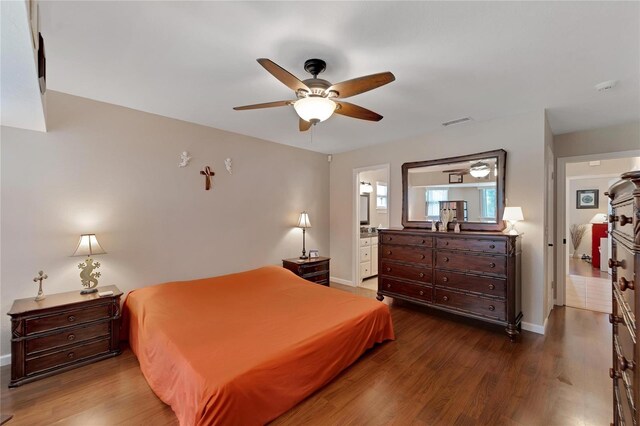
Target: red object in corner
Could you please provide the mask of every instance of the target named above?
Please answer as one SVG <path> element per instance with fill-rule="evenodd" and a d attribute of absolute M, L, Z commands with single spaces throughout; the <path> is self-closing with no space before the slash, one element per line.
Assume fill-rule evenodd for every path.
<path fill-rule="evenodd" d="M 600 269 L 600 250 L 599 252 L 600 244 L 600 239 L 608 237 L 607 236 L 608 223 L 597 223 L 592 225 L 592 267 Z"/>

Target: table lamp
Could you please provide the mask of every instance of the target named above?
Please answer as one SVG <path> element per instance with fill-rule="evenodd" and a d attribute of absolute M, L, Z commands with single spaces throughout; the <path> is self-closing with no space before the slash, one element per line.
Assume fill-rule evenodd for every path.
<path fill-rule="evenodd" d="M 524 220 L 522 211 L 521 207 L 505 207 L 503 215 L 503 220 L 508 222 L 509 226 L 505 232 L 510 235 L 517 235 L 519 234 L 515 227 L 516 222 Z"/>
<path fill-rule="evenodd" d="M 607 216 L 605 213 L 597 213 L 591 218 L 590 223 L 592 224 L 601 223 L 605 223 L 608 221 Z"/>
<path fill-rule="evenodd" d="M 95 255 L 106 254 L 106 251 L 101 247 L 96 238 L 95 234 L 81 234 L 77 248 L 72 256 L 88 256 L 83 263 L 78 264 L 78 268 L 81 270 L 80 275 L 82 285 L 86 288 L 81 291 L 81 294 L 88 294 L 97 292 L 98 279 L 102 274 L 99 272 L 93 272 L 93 270 L 100 267 L 100 263 L 93 261 L 92 256 Z"/>
<path fill-rule="evenodd" d="M 303 211 L 300 214 L 297 226 L 298 227 L 303 229 L 303 241 L 302 256 L 298 257 L 301 259 L 308 259 L 308 256 L 306 254 L 305 242 L 306 228 L 310 228 L 311 226 L 308 213 Z"/>

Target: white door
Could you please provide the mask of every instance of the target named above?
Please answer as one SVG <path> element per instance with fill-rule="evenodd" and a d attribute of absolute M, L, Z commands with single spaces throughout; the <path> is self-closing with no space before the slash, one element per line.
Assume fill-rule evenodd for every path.
<path fill-rule="evenodd" d="M 554 304 L 554 293 L 556 285 L 554 281 L 555 269 L 555 246 L 554 248 L 555 222 L 555 167 L 553 153 L 549 146 L 545 147 L 546 165 L 546 198 L 545 221 L 545 278 L 547 293 L 547 311 L 544 315 L 548 315 Z"/>

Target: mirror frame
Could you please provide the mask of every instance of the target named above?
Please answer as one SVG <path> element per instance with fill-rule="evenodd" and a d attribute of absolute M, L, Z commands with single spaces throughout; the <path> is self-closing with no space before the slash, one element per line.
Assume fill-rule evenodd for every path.
<path fill-rule="evenodd" d="M 402 205 L 402 225 L 406 228 L 426 228 L 430 229 L 432 225 L 432 221 L 410 221 L 408 218 L 408 173 L 409 169 L 429 166 L 463 162 L 483 159 L 491 157 L 497 157 L 498 178 L 497 181 L 497 223 L 469 222 L 458 222 L 461 230 L 468 231 L 501 231 L 505 229 L 504 221 L 501 219 L 503 215 L 505 206 L 505 200 L 506 152 L 503 148 L 496 150 L 484 152 L 462 156 L 439 159 L 404 163 L 402 166 L 402 186 L 403 190 L 402 194 L 403 198 Z M 450 222 L 447 229 L 452 230 L 455 224 Z"/>

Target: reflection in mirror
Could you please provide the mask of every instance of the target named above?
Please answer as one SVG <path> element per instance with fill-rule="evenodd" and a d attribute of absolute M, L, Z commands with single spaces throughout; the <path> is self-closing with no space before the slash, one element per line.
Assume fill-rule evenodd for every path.
<path fill-rule="evenodd" d="M 370 198 L 370 194 L 360 194 L 360 225 L 370 225 L 370 215 L 369 206 Z"/>
<path fill-rule="evenodd" d="M 498 174 L 497 157 L 490 157 L 482 159 L 412 168 L 408 169 L 407 183 L 408 211 L 408 221 L 440 221 L 442 209 L 451 209 L 454 213 L 453 220 L 459 222 L 498 223 L 498 198 L 497 194 Z"/>

